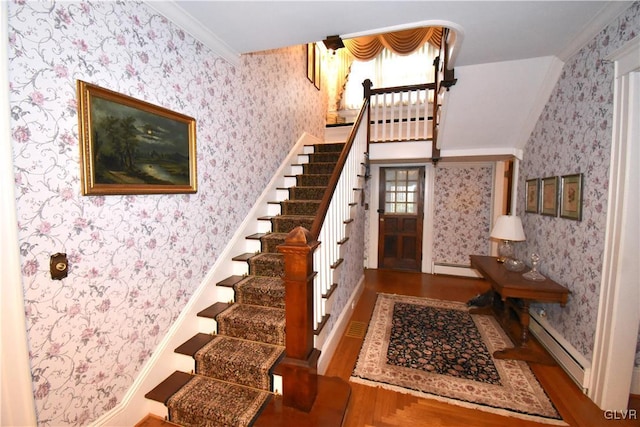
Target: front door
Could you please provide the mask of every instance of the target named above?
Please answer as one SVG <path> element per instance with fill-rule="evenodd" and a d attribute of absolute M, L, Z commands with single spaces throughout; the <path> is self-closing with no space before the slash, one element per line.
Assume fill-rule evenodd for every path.
<path fill-rule="evenodd" d="M 382 269 L 389 269 L 415 271 L 421 271 L 422 253 L 422 241 L 424 198 L 424 183 L 425 171 L 424 167 L 406 167 L 402 168 L 381 168 L 380 177 L 379 235 L 378 248 L 378 267 Z"/>

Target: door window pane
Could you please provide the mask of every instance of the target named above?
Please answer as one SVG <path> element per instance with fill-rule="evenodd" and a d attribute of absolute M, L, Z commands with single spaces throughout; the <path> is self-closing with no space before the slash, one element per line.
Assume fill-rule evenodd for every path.
<path fill-rule="evenodd" d="M 417 193 L 419 189 L 418 181 L 419 181 L 419 168 L 414 168 L 410 169 L 385 169 L 385 213 L 390 214 L 417 214 L 417 202 L 419 198 Z"/>

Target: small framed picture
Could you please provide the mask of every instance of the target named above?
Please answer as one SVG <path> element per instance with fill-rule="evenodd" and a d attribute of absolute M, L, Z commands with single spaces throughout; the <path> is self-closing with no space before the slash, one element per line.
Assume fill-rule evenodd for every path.
<path fill-rule="evenodd" d="M 315 67 L 315 43 L 307 43 L 307 77 L 310 82 L 314 83 Z"/>
<path fill-rule="evenodd" d="M 561 188 L 560 217 L 580 221 L 582 213 L 582 174 L 574 174 L 570 175 L 561 176 Z"/>
<path fill-rule="evenodd" d="M 557 216 L 558 206 L 558 177 L 554 177 L 541 178 L 540 192 L 541 190 L 541 207 L 540 212 L 542 215 Z"/>
<path fill-rule="evenodd" d="M 314 85 L 319 91 L 321 86 L 321 56 L 320 47 L 314 43 L 315 52 L 314 55 Z"/>
<path fill-rule="evenodd" d="M 539 199 L 540 201 L 539 192 L 539 179 L 531 179 L 526 181 L 526 186 L 525 190 L 526 198 L 525 212 L 532 213 L 539 213 Z"/>

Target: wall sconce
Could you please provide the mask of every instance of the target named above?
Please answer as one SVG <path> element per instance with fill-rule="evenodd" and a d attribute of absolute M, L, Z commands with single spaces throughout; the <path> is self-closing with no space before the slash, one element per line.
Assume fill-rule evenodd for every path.
<path fill-rule="evenodd" d="M 511 215 L 502 215 L 497 218 L 489 237 L 501 240 L 498 250 L 498 262 L 505 262 L 505 268 L 516 271 L 520 269 L 524 268 L 524 263 L 514 259 L 514 252 L 510 242 L 515 241 L 525 241 L 525 236 L 520 217 Z"/>
<path fill-rule="evenodd" d="M 334 52 L 341 48 L 344 48 L 345 46 L 342 40 L 339 35 L 332 35 L 334 36 L 329 36 L 324 40 L 323 41 L 324 44 L 327 49 Z"/>

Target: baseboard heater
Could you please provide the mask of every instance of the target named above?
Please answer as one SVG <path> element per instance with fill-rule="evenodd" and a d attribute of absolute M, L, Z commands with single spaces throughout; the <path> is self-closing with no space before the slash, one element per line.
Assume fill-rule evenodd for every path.
<path fill-rule="evenodd" d="M 554 329 L 549 325 L 547 321 L 532 309 L 530 310 L 531 320 L 529 328 L 532 333 L 554 358 L 563 369 L 586 394 L 589 382 L 590 368 L 590 362 L 583 357 L 575 348 Z"/>
<path fill-rule="evenodd" d="M 482 277 L 476 270 L 472 268 L 468 265 L 449 263 L 442 263 L 434 262 L 432 269 L 433 274 L 438 274 L 458 276 L 478 278 Z"/>

